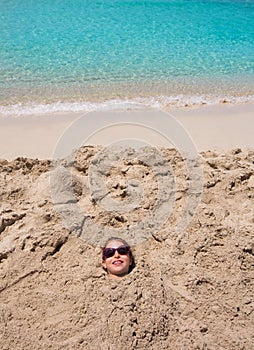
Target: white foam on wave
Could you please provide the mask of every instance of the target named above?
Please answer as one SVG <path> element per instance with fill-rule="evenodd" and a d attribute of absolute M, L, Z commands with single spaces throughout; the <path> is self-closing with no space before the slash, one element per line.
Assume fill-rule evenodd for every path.
<path fill-rule="evenodd" d="M 15 116 L 43 114 L 62 112 L 83 112 L 102 111 L 118 109 L 135 109 L 147 107 L 154 108 L 165 109 L 191 107 L 206 105 L 214 105 L 223 103 L 236 104 L 254 102 L 254 95 L 240 96 L 195 96 L 179 95 L 177 96 L 165 96 L 141 97 L 125 100 L 116 99 L 103 101 L 104 102 L 91 102 L 87 101 L 81 102 L 59 102 L 48 104 L 37 104 L 33 103 L 25 104 L 20 103 L 12 105 L 0 106 L 0 115 L 5 116 Z"/>

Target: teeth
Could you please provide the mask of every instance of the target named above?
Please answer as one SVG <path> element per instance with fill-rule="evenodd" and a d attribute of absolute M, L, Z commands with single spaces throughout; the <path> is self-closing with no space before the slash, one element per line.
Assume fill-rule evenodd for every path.
<path fill-rule="evenodd" d="M 113 264 L 119 265 L 123 262 L 120 261 L 115 261 Z"/>

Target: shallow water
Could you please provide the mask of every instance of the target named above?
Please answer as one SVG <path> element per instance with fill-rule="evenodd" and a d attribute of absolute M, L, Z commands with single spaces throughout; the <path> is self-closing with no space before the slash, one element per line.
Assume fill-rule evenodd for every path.
<path fill-rule="evenodd" d="M 1 80 L 0 113 L 27 113 L 56 110 L 91 110 L 107 107 L 111 108 L 117 102 L 132 104 L 141 102 L 150 105 L 188 105 L 225 100 L 230 102 L 247 101 L 253 98 L 254 92 L 254 50 L 253 46 L 254 32 L 253 20 L 254 16 L 254 2 L 252 1 L 156 0 L 148 1 L 100 0 L 36 0 L 0 1 L 2 32 L 0 42 L 0 64 Z"/>

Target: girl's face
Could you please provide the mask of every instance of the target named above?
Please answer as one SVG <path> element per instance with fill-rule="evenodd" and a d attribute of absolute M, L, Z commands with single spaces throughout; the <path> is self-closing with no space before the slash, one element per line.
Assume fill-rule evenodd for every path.
<path fill-rule="evenodd" d="M 121 255 L 116 249 L 113 256 L 108 258 L 104 258 L 102 264 L 105 269 L 107 269 L 109 276 L 117 278 L 122 277 L 128 274 L 131 263 L 132 265 L 132 260 L 129 254 L 125 255 Z M 117 248 L 124 245 L 121 241 L 115 240 L 109 241 L 105 248 Z"/>

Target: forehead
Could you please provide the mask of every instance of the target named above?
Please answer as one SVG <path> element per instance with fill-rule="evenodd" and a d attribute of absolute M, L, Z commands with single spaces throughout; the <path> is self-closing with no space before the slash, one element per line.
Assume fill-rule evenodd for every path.
<path fill-rule="evenodd" d="M 118 248 L 120 246 L 124 245 L 123 242 L 122 242 L 118 240 L 111 240 L 111 241 L 107 243 L 106 247 L 109 248 Z"/>

